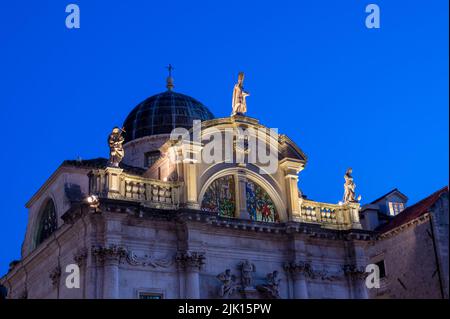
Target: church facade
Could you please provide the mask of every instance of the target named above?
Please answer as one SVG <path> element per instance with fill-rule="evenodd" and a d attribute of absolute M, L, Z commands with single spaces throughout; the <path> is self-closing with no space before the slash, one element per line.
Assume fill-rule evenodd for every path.
<path fill-rule="evenodd" d="M 171 75 L 167 81 L 167 91 L 148 98 L 131 111 L 122 128 L 115 128 L 108 139 L 111 152 L 109 158 L 65 161 L 27 203 L 29 212 L 27 229 L 22 249 L 22 259 L 11 263 L 9 271 L 0 282 L 8 291 L 8 298 L 132 298 L 149 299 L 172 298 L 364 298 L 375 297 L 366 286 L 366 267 L 372 260 L 379 236 L 375 230 L 362 227 L 360 203 L 356 197 L 350 169 L 345 175 L 345 195 L 341 203 L 322 203 L 307 199 L 298 189 L 298 178 L 307 163 L 307 157 L 294 141 L 264 126 L 256 119 L 247 116 L 242 74 L 233 92 L 233 112 L 230 117 L 216 118 L 202 103 L 191 97 L 174 91 Z"/>

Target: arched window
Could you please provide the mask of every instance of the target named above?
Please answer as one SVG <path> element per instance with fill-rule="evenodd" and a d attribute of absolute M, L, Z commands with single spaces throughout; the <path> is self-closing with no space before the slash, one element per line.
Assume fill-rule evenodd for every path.
<path fill-rule="evenodd" d="M 235 183 L 233 175 L 229 175 L 217 179 L 213 181 L 206 191 L 203 198 L 201 206 L 202 210 L 216 213 L 221 216 L 230 217 L 234 217 L 236 208 L 235 191 Z"/>
<path fill-rule="evenodd" d="M 36 241 L 37 246 L 50 236 L 57 228 L 57 219 L 56 212 L 54 204 L 52 200 L 48 200 L 40 214 L 40 218 L 38 226 L 37 236 Z"/>
<path fill-rule="evenodd" d="M 226 175 L 215 180 L 210 184 L 205 193 L 201 205 L 201 209 L 205 211 L 216 213 L 221 216 L 228 217 L 235 217 L 236 211 L 236 182 L 233 175 Z M 258 184 L 247 178 L 245 182 L 245 198 L 240 199 L 246 204 L 249 219 L 257 221 L 268 222 L 281 222 L 275 205 L 269 194 Z M 237 193 L 241 194 L 241 190 Z"/>
<path fill-rule="evenodd" d="M 278 222 L 280 221 L 278 213 L 276 209 L 275 205 L 269 195 L 262 187 L 250 180 L 247 180 L 246 185 L 246 199 L 247 209 L 250 219 L 258 221 L 271 222 Z"/>

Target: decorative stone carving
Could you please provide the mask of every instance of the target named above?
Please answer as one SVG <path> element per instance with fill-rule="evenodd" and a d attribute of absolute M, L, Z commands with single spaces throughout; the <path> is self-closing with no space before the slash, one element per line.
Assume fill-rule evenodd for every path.
<path fill-rule="evenodd" d="M 121 129 L 117 127 L 113 128 L 112 133 L 109 135 L 108 142 L 110 149 L 110 156 L 108 166 L 115 167 L 119 167 L 119 163 L 120 163 L 124 156 L 124 150 L 122 146 L 124 139 L 122 135 L 123 129 Z"/>
<path fill-rule="evenodd" d="M 204 253 L 196 252 L 192 252 L 186 251 L 188 252 L 178 252 L 176 256 L 176 260 L 179 266 L 186 269 L 200 270 L 201 268 L 205 263 L 205 258 Z"/>
<path fill-rule="evenodd" d="M 252 287 L 252 273 L 256 271 L 255 267 L 256 266 L 249 261 L 250 260 L 246 260 L 242 262 L 239 264 L 241 271 L 241 280 L 242 288 L 244 289 Z"/>
<path fill-rule="evenodd" d="M 313 270 L 313 278 L 319 279 L 327 281 L 331 281 L 338 280 L 340 277 L 338 272 L 333 273 L 326 269 L 322 269 L 320 270 Z"/>
<path fill-rule="evenodd" d="M 81 267 L 85 265 L 87 258 L 87 256 L 88 252 L 86 248 L 81 248 L 83 249 L 80 249 L 74 254 L 73 259 L 78 266 Z"/>
<path fill-rule="evenodd" d="M 312 268 L 310 263 L 301 261 L 296 261 L 298 262 L 289 262 L 285 263 L 284 268 L 285 270 L 293 275 L 303 274 L 304 275 L 311 278 L 314 278 L 314 272 Z"/>
<path fill-rule="evenodd" d="M 58 265 L 50 272 L 49 277 L 51 279 L 52 283 L 53 286 L 55 287 L 59 286 L 59 284 L 61 276 L 61 267 Z"/>
<path fill-rule="evenodd" d="M 266 279 L 266 284 L 257 286 L 257 289 L 263 293 L 267 298 L 275 299 L 279 299 L 280 298 L 279 293 L 279 285 L 281 281 L 279 277 L 278 270 L 277 272 L 276 270 L 271 273 L 267 274 Z"/>
<path fill-rule="evenodd" d="M 219 296 L 223 298 L 231 297 L 234 293 L 236 289 L 236 278 L 235 276 L 231 274 L 231 270 L 227 268 L 224 272 L 217 275 L 217 279 L 221 281 L 223 283 L 222 284 L 219 291 Z"/>
<path fill-rule="evenodd" d="M 120 262 L 121 259 L 127 256 L 127 252 L 125 248 L 115 245 L 110 245 L 109 247 L 95 246 L 92 247 L 92 254 L 96 257 L 98 261 L 103 262 L 107 260 L 110 261 L 115 261 Z"/>
<path fill-rule="evenodd" d="M 313 268 L 309 262 L 305 262 L 299 261 L 301 262 L 291 262 L 285 264 L 284 269 L 294 275 L 301 274 L 311 279 L 318 279 L 330 281 L 337 280 L 340 276 L 340 272 L 331 272 L 325 268 L 319 270 Z"/>
<path fill-rule="evenodd" d="M 369 274 L 365 272 L 365 268 L 361 266 L 359 266 L 352 264 L 347 264 L 343 266 L 343 268 L 344 274 L 348 276 L 352 276 L 359 279 L 363 279 Z"/>
<path fill-rule="evenodd" d="M 136 255 L 133 251 L 129 251 L 126 256 L 126 260 L 130 265 L 139 266 L 150 266 L 154 268 L 160 267 L 162 268 L 166 268 L 172 265 L 173 261 L 173 260 L 169 258 L 163 259 L 159 259 L 149 255 L 139 256 Z"/>

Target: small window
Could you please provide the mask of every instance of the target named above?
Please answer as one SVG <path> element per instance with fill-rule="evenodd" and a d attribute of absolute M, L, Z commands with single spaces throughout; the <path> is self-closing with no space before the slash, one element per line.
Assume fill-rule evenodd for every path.
<path fill-rule="evenodd" d="M 402 203 L 393 202 L 389 202 L 389 213 L 391 216 L 395 216 L 397 215 L 404 210 L 404 204 Z"/>
<path fill-rule="evenodd" d="M 163 295 L 158 293 L 148 293 L 142 292 L 140 293 L 139 294 L 139 299 L 149 300 L 150 299 L 163 299 Z"/>
<path fill-rule="evenodd" d="M 376 263 L 375 264 L 379 267 L 379 271 L 380 279 L 386 277 L 386 273 L 385 264 L 384 260 L 382 260 Z"/>
<path fill-rule="evenodd" d="M 145 166 L 147 167 L 151 167 L 160 157 L 161 156 L 160 151 L 153 151 L 145 153 Z"/>

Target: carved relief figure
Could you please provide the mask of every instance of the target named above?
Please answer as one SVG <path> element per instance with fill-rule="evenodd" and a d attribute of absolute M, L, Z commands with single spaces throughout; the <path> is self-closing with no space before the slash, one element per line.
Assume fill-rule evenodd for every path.
<path fill-rule="evenodd" d="M 246 101 L 246 97 L 250 95 L 249 94 L 248 92 L 244 91 L 243 85 L 244 77 L 244 73 L 240 72 L 238 76 L 238 81 L 234 87 L 233 93 L 232 106 L 232 115 L 240 114 L 244 114 L 247 112 Z"/>
<path fill-rule="evenodd" d="M 233 295 L 235 291 L 236 287 L 236 282 L 235 284 L 236 279 L 234 275 L 231 274 L 231 270 L 226 268 L 225 272 L 221 273 L 222 274 L 217 275 L 218 281 L 219 279 L 222 283 L 219 292 L 220 297 L 229 297 Z"/>
<path fill-rule="evenodd" d="M 255 272 L 255 266 L 248 260 L 246 260 L 241 263 L 241 276 L 242 288 L 244 289 L 252 286 L 252 273 Z"/>
<path fill-rule="evenodd" d="M 118 167 L 120 163 L 124 156 L 124 151 L 122 145 L 124 141 L 124 139 L 122 135 L 123 130 L 122 130 L 117 127 L 115 127 L 112 131 L 108 138 L 108 142 L 110 149 L 110 155 L 109 164 L 107 165 L 114 167 Z"/>
<path fill-rule="evenodd" d="M 281 281 L 278 271 L 277 272 L 276 270 L 271 273 L 267 274 L 266 280 L 267 282 L 266 284 L 256 287 L 270 298 L 280 298 L 279 293 L 279 285 Z"/>

